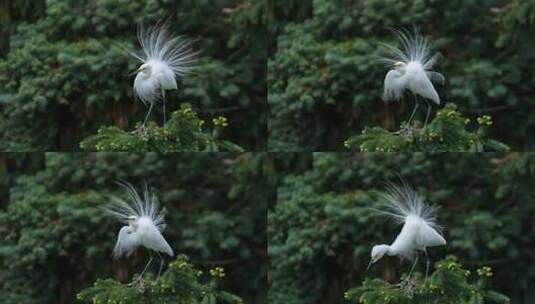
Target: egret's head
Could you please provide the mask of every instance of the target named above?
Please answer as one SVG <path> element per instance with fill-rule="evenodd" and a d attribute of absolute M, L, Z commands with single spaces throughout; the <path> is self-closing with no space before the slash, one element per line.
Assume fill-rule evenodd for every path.
<path fill-rule="evenodd" d="M 388 251 L 390 247 L 387 245 L 375 245 L 372 249 L 371 255 L 371 259 L 369 264 L 368 266 L 368 270 L 370 266 L 382 258 Z"/>
<path fill-rule="evenodd" d="M 398 69 L 402 69 L 406 67 L 406 63 L 399 61 L 398 61 L 394 63 L 394 68 L 400 70 Z"/>
<path fill-rule="evenodd" d="M 149 63 L 143 63 L 136 71 L 136 73 L 140 73 L 148 75 L 152 74 L 151 73 L 151 65 L 147 64 Z"/>
<path fill-rule="evenodd" d="M 136 222 L 137 218 L 137 217 L 132 215 L 128 217 L 128 223 L 129 225 L 133 225 Z"/>

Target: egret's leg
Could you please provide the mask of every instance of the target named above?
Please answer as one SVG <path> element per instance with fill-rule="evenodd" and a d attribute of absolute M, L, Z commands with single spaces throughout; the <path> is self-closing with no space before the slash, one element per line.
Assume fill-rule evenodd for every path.
<path fill-rule="evenodd" d="M 161 273 L 163 266 L 164 262 L 164 258 L 162 256 L 158 251 L 157 253 L 159 257 L 161 262 L 160 263 L 159 271 L 158 274 L 157 279 L 158 281 L 161 275 Z"/>
<path fill-rule="evenodd" d="M 428 255 L 426 249 L 423 250 L 425 255 L 426 261 L 426 272 L 424 281 L 424 285 L 425 285 L 428 275 L 428 274 L 430 263 Z"/>
<path fill-rule="evenodd" d="M 407 280 L 409 280 L 416 265 L 418 261 L 418 257 L 419 257 L 417 253 L 416 256 L 416 257 L 414 262 L 411 268 L 407 277 Z"/>
<path fill-rule="evenodd" d="M 153 257 L 152 252 L 149 252 L 150 256 L 149 260 L 147 264 L 140 275 L 139 278 L 142 278 L 143 275 L 146 271 L 151 263 L 153 259 Z"/>
<path fill-rule="evenodd" d="M 415 98 L 415 105 L 411 114 L 407 122 L 407 126 L 410 126 L 410 124 L 415 114 L 418 107 L 418 100 L 419 99 Z"/>
<path fill-rule="evenodd" d="M 161 90 L 163 106 L 163 127 L 165 127 L 166 121 L 166 111 L 165 106 L 166 104 L 165 91 L 162 87 Z"/>
<path fill-rule="evenodd" d="M 144 120 L 143 125 L 144 127 L 145 125 L 147 120 L 152 110 L 153 104 L 155 103 L 151 102 L 150 105 L 149 109 Z"/>
<path fill-rule="evenodd" d="M 427 106 L 427 112 L 425 121 L 423 129 L 425 129 L 427 125 L 429 117 L 430 117 L 431 108 L 431 104 L 430 106 L 429 102 L 426 102 Z"/>
<path fill-rule="evenodd" d="M 129 285 L 133 286 L 142 281 L 142 279 L 143 275 L 148 268 L 151 263 L 153 258 L 152 254 L 153 253 L 149 251 L 150 257 L 148 262 L 141 273 L 136 280 L 133 280 Z"/>

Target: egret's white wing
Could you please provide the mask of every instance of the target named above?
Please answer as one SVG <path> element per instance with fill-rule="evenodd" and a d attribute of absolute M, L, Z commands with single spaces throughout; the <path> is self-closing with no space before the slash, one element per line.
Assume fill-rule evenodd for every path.
<path fill-rule="evenodd" d="M 433 228 L 427 224 L 423 220 L 418 226 L 418 228 L 415 239 L 417 244 L 421 247 L 426 247 L 441 246 L 446 244 L 446 240 L 442 236 L 442 235 Z"/>
<path fill-rule="evenodd" d="M 156 76 L 159 78 L 161 87 L 166 90 L 173 90 L 178 88 L 177 85 L 174 73 L 169 69 L 168 71 L 164 71 Z"/>
<path fill-rule="evenodd" d="M 420 72 L 410 76 L 408 80 L 408 85 L 411 91 L 414 93 L 431 100 L 437 104 L 440 104 L 440 99 L 437 93 L 428 77 L 423 70 Z"/>
<path fill-rule="evenodd" d="M 138 73 L 135 78 L 134 83 L 134 95 L 138 98 L 146 105 L 150 103 L 154 102 L 159 99 L 159 93 L 158 89 L 159 85 L 158 81 L 154 77 L 143 78 L 145 77 L 142 73 Z"/>
<path fill-rule="evenodd" d="M 140 244 L 148 248 L 156 251 L 165 253 L 171 256 L 174 255 L 173 251 L 158 229 L 152 222 L 149 218 L 141 217 L 137 222 L 137 231 L 140 240 Z"/>
<path fill-rule="evenodd" d="M 132 253 L 139 244 L 137 236 L 134 232 L 133 228 L 128 226 L 124 226 L 120 230 L 116 244 L 113 251 L 113 257 L 117 259 L 124 255 L 128 256 L 132 254 Z"/>
<path fill-rule="evenodd" d="M 440 73 L 432 71 L 427 71 L 426 73 L 427 77 L 432 81 L 430 82 L 440 83 L 438 84 L 444 85 L 445 83 L 445 77 Z"/>
<path fill-rule="evenodd" d="M 406 86 L 406 79 L 400 71 L 396 70 L 390 70 L 386 75 L 384 81 L 384 86 L 383 99 L 384 101 L 397 100 L 401 99 L 404 90 Z"/>
<path fill-rule="evenodd" d="M 397 255 L 399 255 L 407 259 L 412 260 L 413 254 L 416 249 L 414 246 L 414 235 L 415 237 L 414 230 L 418 228 L 411 222 L 406 222 L 403 226 L 400 232 L 394 241 L 390 246 L 391 251 Z"/>
<path fill-rule="evenodd" d="M 147 62 L 151 65 L 152 71 L 151 78 L 156 79 L 161 89 L 168 90 L 177 89 L 177 85 L 174 72 L 171 67 L 164 62 L 158 59 L 154 59 Z"/>

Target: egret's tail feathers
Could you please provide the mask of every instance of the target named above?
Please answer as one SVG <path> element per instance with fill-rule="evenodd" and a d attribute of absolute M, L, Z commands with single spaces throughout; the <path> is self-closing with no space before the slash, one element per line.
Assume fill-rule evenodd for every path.
<path fill-rule="evenodd" d="M 437 224 L 436 215 L 436 208 L 426 204 L 421 196 L 420 196 L 408 185 L 404 183 L 400 186 L 392 183 L 388 183 L 387 190 L 384 196 L 386 203 L 386 210 L 378 210 L 379 212 L 388 216 L 401 224 L 405 222 L 408 217 L 417 217 L 436 230 L 440 231 L 441 227 Z"/>
<path fill-rule="evenodd" d="M 171 247 L 166 243 L 165 246 L 166 244 L 165 250 L 163 252 L 172 257 L 174 256 L 174 253 Z"/>
<path fill-rule="evenodd" d="M 130 203 L 129 203 L 119 197 L 111 196 L 112 203 L 106 209 L 108 213 L 116 217 L 120 221 L 126 224 L 129 222 L 129 218 L 133 216 L 137 218 L 144 217 L 144 216 L 150 218 L 156 227 L 162 232 L 165 228 L 165 212 L 159 209 L 159 202 L 155 193 L 148 187 L 147 183 L 144 183 L 143 197 L 136 190 L 133 185 L 125 181 L 117 181 L 116 183 L 123 187 L 128 194 Z"/>

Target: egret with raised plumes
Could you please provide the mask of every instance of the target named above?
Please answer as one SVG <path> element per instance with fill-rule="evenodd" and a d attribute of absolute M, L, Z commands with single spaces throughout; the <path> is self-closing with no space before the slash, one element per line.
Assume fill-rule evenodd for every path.
<path fill-rule="evenodd" d="M 388 188 L 387 193 L 384 195 L 387 205 L 384 210 L 376 210 L 380 213 L 387 216 L 399 224 L 403 225 L 401 231 L 397 236 L 392 244 L 375 245 L 372 249 L 370 262 L 368 268 L 382 258 L 385 254 L 391 256 L 397 256 L 402 259 L 415 260 L 406 279 L 410 278 L 418 259 L 419 251 L 424 252 L 426 259 L 426 279 L 429 269 L 429 259 L 427 255 L 427 248 L 430 247 L 446 245 L 446 241 L 441 233 L 441 227 L 437 224 L 436 209 L 426 204 L 422 198 L 412 188 L 405 184 L 401 186 L 391 184 Z"/>
<path fill-rule="evenodd" d="M 424 129 L 427 124 L 431 109 L 428 99 L 429 100 L 440 106 L 440 98 L 433 85 L 433 82 L 444 84 L 445 80 L 444 76 L 437 72 L 431 70 L 439 57 L 438 53 L 430 56 L 430 44 L 427 38 L 421 36 L 415 29 L 413 34 L 402 30 L 393 30 L 402 45 L 401 49 L 392 45 L 384 43 L 382 45 L 388 56 L 381 59 L 388 64 L 391 69 L 385 76 L 383 97 L 383 101 L 400 100 L 407 89 L 415 95 L 415 105 L 411 115 L 408 120 L 407 125 L 408 127 L 418 107 L 418 100 L 417 95 L 423 97 L 427 105 L 427 113 L 424 125 Z"/>
<path fill-rule="evenodd" d="M 143 123 L 144 126 L 152 110 L 154 103 L 161 101 L 163 105 L 163 114 L 164 126 L 166 121 L 165 116 L 165 109 L 166 101 L 165 94 L 166 90 L 173 90 L 177 89 L 177 84 L 176 77 L 182 77 L 190 73 L 196 60 L 197 52 L 193 51 L 190 40 L 181 36 L 172 36 L 169 32 L 167 24 L 145 28 L 141 25 L 138 29 L 138 39 L 143 52 L 127 52 L 142 63 L 134 73 L 136 75 L 133 86 L 135 96 L 146 105 L 149 104 L 149 109 Z"/>
<path fill-rule="evenodd" d="M 173 250 L 162 235 L 166 225 L 164 217 L 165 215 L 159 208 L 159 202 L 157 197 L 153 191 L 145 184 L 143 195 L 142 197 L 131 184 L 126 182 L 116 182 L 125 189 L 128 195 L 129 203 L 122 199 L 114 196 L 112 198 L 112 204 L 108 206 L 107 211 L 125 225 L 120 229 L 115 247 L 113 251 L 113 257 L 117 259 L 123 256 L 129 257 L 133 253 L 135 249 L 141 246 L 149 249 L 150 257 L 148 262 L 139 277 L 139 281 L 153 260 L 152 251 L 157 253 L 161 261 L 158 276 L 159 277 L 163 266 L 164 260 L 160 253 L 164 253 L 170 256 L 174 255 Z"/>

